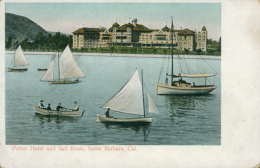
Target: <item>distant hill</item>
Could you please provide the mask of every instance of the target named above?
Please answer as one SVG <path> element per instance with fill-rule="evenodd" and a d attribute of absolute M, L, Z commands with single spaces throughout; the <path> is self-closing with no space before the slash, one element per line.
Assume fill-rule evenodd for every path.
<path fill-rule="evenodd" d="M 23 40 L 27 38 L 30 40 L 34 40 L 36 35 L 40 32 L 41 32 L 45 35 L 49 34 L 40 26 L 31 20 L 25 17 L 9 13 L 5 13 L 5 40 L 7 41 L 10 35 L 13 39 L 20 41 Z"/>

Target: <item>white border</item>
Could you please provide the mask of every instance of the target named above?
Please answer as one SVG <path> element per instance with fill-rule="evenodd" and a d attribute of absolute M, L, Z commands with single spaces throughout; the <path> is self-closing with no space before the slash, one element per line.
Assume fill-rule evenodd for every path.
<path fill-rule="evenodd" d="M 1 2 L 0 50 L 1 54 L 0 91 L 1 93 L 0 98 L 1 102 L 0 107 L 1 111 L 0 124 L 0 165 L 7 168 L 14 167 L 42 168 L 51 167 L 113 167 L 171 167 L 203 168 L 211 167 L 230 168 L 234 167 L 239 168 L 250 168 L 260 163 L 260 111 L 259 107 L 260 101 L 260 82 L 259 78 L 260 62 L 260 0 L 237 1 L 233 0 L 221 1 L 209 1 L 222 3 L 222 20 L 221 35 L 222 43 L 221 72 L 222 89 L 221 93 L 222 97 L 221 102 L 221 146 L 138 146 L 138 152 L 65 152 L 15 152 L 11 151 L 11 146 L 5 146 L 4 121 L 4 115 L 5 109 L 4 104 L 4 61 L 4 8 L 5 10 L 4 2 L 20 2 L 16 0 L 5 0 Z M 22 2 L 53 2 L 53 0 L 44 1 L 28 0 Z M 204 1 L 186 0 L 185 2 L 210 2 L 205 0 Z M 98 2 L 116 2 L 110 0 L 108 1 L 95 1 Z M 182 2 L 184 1 L 163 1 L 166 2 Z M 135 0 L 123 2 L 140 2 Z M 54 2 L 64 2 L 64 0 L 58 0 Z M 148 2 L 159 2 L 154 0 Z M 87 1 L 77 1 L 81 3 Z"/>

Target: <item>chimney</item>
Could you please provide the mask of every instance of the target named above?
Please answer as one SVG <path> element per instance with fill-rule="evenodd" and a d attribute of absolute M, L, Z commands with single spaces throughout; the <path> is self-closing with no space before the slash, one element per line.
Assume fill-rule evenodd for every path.
<path fill-rule="evenodd" d="M 137 19 L 134 19 L 132 22 L 134 27 L 136 27 L 137 21 Z"/>

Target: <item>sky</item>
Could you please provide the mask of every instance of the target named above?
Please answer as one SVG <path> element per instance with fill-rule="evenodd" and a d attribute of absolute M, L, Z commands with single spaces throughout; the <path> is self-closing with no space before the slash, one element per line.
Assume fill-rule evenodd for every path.
<path fill-rule="evenodd" d="M 134 19 L 137 19 L 137 24 L 141 24 L 150 29 L 162 29 L 166 24 L 170 29 L 171 23 L 171 16 L 173 16 L 174 29 L 182 29 L 187 28 L 191 30 L 201 31 L 202 27 L 205 26 L 208 32 L 208 39 L 218 40 L 221 35 L 221 3 L 113 3 L 115 2 L 107 3 L 98 2 L 96 3 L 88 3 L 84 2 L 80 3 L 30 3 L 13 3 L 9 2 L 5 4 L 5 11 L 9 13 L 25 16 L 35 22 L 47 31 L 59 31 L 63 33 L 70 34 L 79 28 L 88 27 L 96 28 L 101 27 L 110 28 L 115 21 L 121 25 L 130 22 Z"/>

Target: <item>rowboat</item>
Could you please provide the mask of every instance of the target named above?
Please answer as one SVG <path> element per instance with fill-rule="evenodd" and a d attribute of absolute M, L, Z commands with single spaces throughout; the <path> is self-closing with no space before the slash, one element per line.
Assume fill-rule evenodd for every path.
<path fill-rule="evenodd" d="M 84 113 L 85 110 L 77 111 L 60 111 L 52 110 L 48 110 L 34 106 L 35 113 L 38 114 L 44 115 L 47 116 L 57 116 L 72 117 L 82 117 Z"/>

